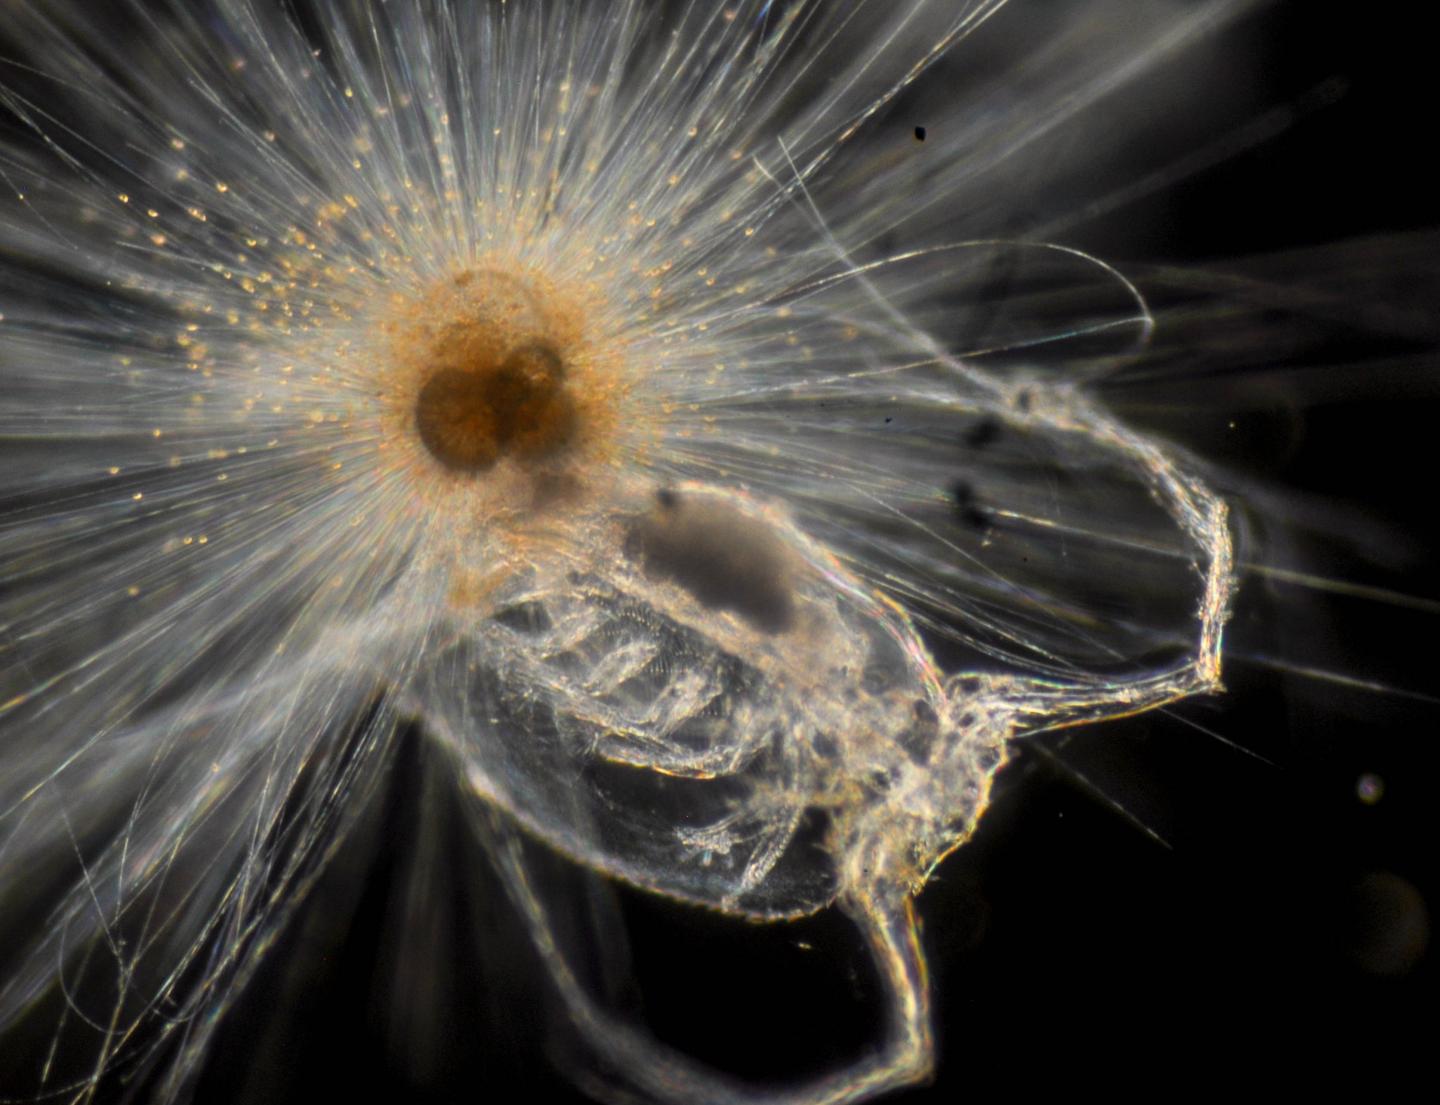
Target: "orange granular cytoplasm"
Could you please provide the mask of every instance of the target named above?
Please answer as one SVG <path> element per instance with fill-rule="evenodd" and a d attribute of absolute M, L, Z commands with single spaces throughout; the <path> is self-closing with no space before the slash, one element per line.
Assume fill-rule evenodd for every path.
<path fill-rule="evenodd" d="M 471 610 L 516 575 L 547 578 L 603 555 L 611 519 L 657 427 L 633 375 L 617 309 L 594 280 L 555 278 L 509 258 L 488 255 L 439 279 L 394 293 L 378 310 L 362 362 L 378 391 L 383 478 L 399 497 L 381 496 L 368 525 L 414 527 L 421 561 L 444 573 L 451 603 Z"/>
<path fill-rule="evenodd" d="M 561 288 L 534 273 L 485 266 L 464 270 L 411 298 L 398 299 L 385 327 L 399 403 L 425 452 L 440 467 L 459 474 L 483 474 L 505 459 L 526 468 L 549 467 L 594 449 L 614 425 L 615 378 L 585 325 L 591 312 L 585 292 Z"/>
<path fill-rule="evenodd" d="M 600 293 L 584 283 L 562 284 L 520 265 L 488 261 L 454 274 L 412 294 L 394 296 L 381 324 L 381 355 L 390 439 L 410 462 L 447 483 L 483 484 L 507 501 L 502 506 L 521 509 L 553 497 L 557 483 L 586 482 L 616 458 L 622 405 L 630 392 L 619 342 L 609 339 L 602 321 L 608 316 Z"/>

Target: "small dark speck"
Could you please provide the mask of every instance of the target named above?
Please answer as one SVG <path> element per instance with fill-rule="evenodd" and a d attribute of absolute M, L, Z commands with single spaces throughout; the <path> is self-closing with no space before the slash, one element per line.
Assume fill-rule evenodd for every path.
<path fill-rule="evenodd" d="M 984 417 L 964 433 L 963 438 L 964 443 L 971 448 L 980 449 L 992 444 L 1001 436 L 1001 422 L 995 417 Z"/>
<path fill-rule="evenodd" d="M 886 416 L 884 420 L 885 424 L 890 424 L 893 420 L 893 416 Z"/>
<path fill-rule="evenodd" d="M 957 514 L 964 524 L 974 529 L 983 531 L 990 528 L 990 518 L 988 512 L 977 503 L 975 491 L 971 485 L 963 481 L 956 481 L 950 490 Z"/>
<path fill-rule="evenodd" d="M 926 127 L 918 125 L 914 129 L 914 135 L 916 140 L 922 142 L 926 140 Z"/>
<path fill-rule="evenodd" d="M 663 509 L 672 509 L 676 506 L 678 499 L 674 491 L 667 488 L 662 488 L 657 490 L 656 495 L 656 499 L 659 506 Z"/>

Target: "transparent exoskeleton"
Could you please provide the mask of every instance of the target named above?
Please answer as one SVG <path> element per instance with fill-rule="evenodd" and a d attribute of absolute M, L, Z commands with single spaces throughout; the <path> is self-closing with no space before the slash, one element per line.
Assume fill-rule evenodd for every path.
<path fill-rule="evenodd" d="M 621 480 L 479 586 L 482 597 L 436 628 L 400 698 L 444 747 L 473 794 L 573 860 L 638 887 L 754 921 L 786 920 L 838 905 L 859 927 L 887 992 L 885 1040 L 873 1055 L 781 1099 L 809 1103 L 855 1101 L 926 1076 L 933 1062 L 926 971 L 910 903 L 943 858 L 972 835 L 1011 741 L 1038 732 L 1137 712 L 1219 687 L 1221 630 L 1231 591 L 1232 550 L 1224 503 L 1159 445 L 1124 427 L 1073 384 L 1031 373 L 989 374 L 908 332 L 912 359 L 843 377 L 801 367 L 749 402 L 794 403 L 797 420 L 822 405 L 829 431 L 849 438 L 832 462 L 769 470 L 757 488 L 714 476 Z M 582 987 L 553 934 L 553 922 L 516 845 L 500 848 L 499 864 L 574 1019 L 599 1055 L 655 1099 L 740 1101 L 748 1090 L 678 1055 L 601 1007 Z M 910 579 L 953 613 L 971 595 L 971 653 L 946 668 L 922 631 L 923 595 L 893 596 L 895 579 Z M 990 519 L 978 526 L 969 483 L 918 495 L 959 447 L 984 448 L 968 469 L 984 484 Z M 987 633 L 1032 655 L 1020 666 L 982 655 Z M 728 430 L 735 467 L 757 460 L 738 422 Z M 916 279 L 923 267 L 898 263 L 875 275 L 880 302 L 885 279 Z M 1168 659 L 1141 668 L 1127 635 Z M 876 417 L 875 374 L 886 376 L 885 415 Z M 971 553 L 960 538 L 967 525 L 982 531 Z"/>

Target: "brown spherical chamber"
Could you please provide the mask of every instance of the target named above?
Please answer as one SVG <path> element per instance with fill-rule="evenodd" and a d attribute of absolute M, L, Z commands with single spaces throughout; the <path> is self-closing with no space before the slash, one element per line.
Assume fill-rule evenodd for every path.
<path fill-rule="evenodd" d="M 517 349 L 499 362 L 440 368 L 421 386 L 415 409 L 417 431 L 428 452 L 445 467 L 462 472 L 484 472 L 506 454 L 518 460 L 541 459 L 562 451 L 575 438 L 577 415 L 574 399 L 566 392 L 565 367 L 557 351 L 537 343 Z"/>

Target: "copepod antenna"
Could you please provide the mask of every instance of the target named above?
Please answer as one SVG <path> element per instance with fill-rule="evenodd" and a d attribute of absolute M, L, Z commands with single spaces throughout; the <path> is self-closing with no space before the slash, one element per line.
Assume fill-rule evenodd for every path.
<path fill-rule="evenodd" d="M 879 974 L 886 1024 L 878 1048 L 847 1066 L 784 1091 L 748 1084 L 696 1061 L 600 1006 L 579 981 L 554 936 L 556 929 L 525 861 L 522 840 L 514 827 L 488 806 L 481 808 L 482 831 L 494 841 L 494 852 L 506 885 L 577 1031 L 605 1064 L 624 1073 L 625 1088 L 600 1075 L 591 1075 L 585 1088 L 602 1099 L 634 1100 L 637 1087 L 643 1100 L 684 1101 L 700 1105 L 847 1105 L 929 1079 L 935 1064 L 928 975 L 909 888 L 889 883 L 877 893 L 864 890 L 844 896 L 838 904 L 858 927 Z"/>

